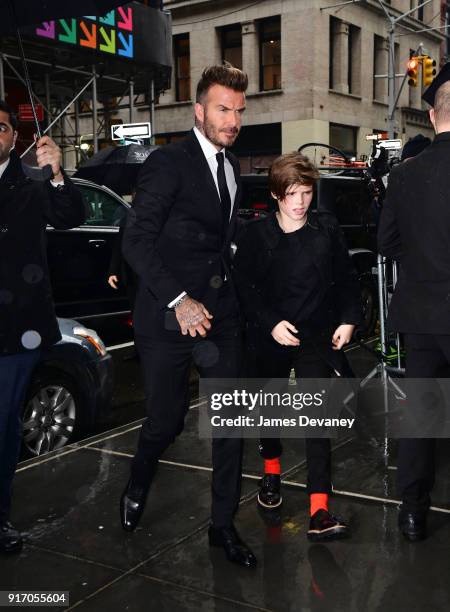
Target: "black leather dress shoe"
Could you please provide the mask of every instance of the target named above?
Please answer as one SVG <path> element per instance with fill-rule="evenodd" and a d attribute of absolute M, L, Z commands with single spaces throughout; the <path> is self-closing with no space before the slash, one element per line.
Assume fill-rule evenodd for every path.
<path fill-rule="evenodd" d="M 399 528 L 404 537 L 409 541 L 413 542 L 425 539 L 427 535 L 426 522 L 426 514 L 421 514 L 409 511 L 405 509 L 400 509 L 398 521 Z"/>
<path fill-rule="evenodd" d="M 265 474 L 261 480 L 260 484 L 260 488 L 257 499 L 258 505 L 266 510 L 274 509 L 280 507 L 282 503 L 282 499 L 280 491 L 281 483 L 279 474 Z"/>
<path fill-rule="evenodd" d="M 0 524 L 0 553 L 7 554 L 11 554 L 20 552 L 22 548 L 23 542 L 22 537 L 9 521 L 5 521 Z"/>
<path fill-rule="evenodd" d="M 244 567 L 255 567 L 257 563 L 256 557 L 246 544 L 242 541 L 233 525 L 225 528 L 214 528 L 211 524 L 208 534 L 210 546 L 219 547 L 223 548 L 228 559 L 230 561 Z"/>
<path fill-rule="evenodd" d="M 139 487 L 133 484 L 130 479 L 120 499 L 120 511 L 121 523 L 124 530 L 128 532 L 131 532 L 135 530 L 143 513 L 148 493 L 148 487 Z"/>
<path fill-rule="evenodd" d="M 350 536 L 350 530 L 347 524 L 331 514 L 326 510 L 320 509 L 311 517 L 309 529 L 307 533 L 308 539 L 315 542 L 346 538 Z"/>

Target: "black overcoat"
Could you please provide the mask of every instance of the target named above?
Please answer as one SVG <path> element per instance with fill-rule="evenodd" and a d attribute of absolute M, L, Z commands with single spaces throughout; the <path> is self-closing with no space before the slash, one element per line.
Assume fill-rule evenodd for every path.
<path fill-rule="evenodd" d="M 378 232 L 378 247 L 381 254 L 400 262 L 399 278 L 388 311 L 388 326 L 391 330 L 405 333 L 450 334 L 450 131 L 436 135 L 432 144 L 420 154 L 394 167 L 390 174 L 387 193 L 380 220 Z"/>
<path fill-rule="evenodd" d="M 48 268 L 46 245 L 46 225 L 50 224 L 57 229 L 69 229 L 82 223 L 85 219 L 85 206 L 81 193 L 66 175 L 64 187 L 55 188 L 49 181 L 41 183 L 30 180 L 23 174 L 20 158 L 12 151 L 9 164 L 0 180 L 0 354 L 12 354 L 25 351 L 32 346 L 34 341 L 40 337 L 40 347 L 44 348 L 58 341 L 61 338 L 55 314 Z M 24 336 L 25 332 L 37 332 L 31 335 L 31 345 Z"/>

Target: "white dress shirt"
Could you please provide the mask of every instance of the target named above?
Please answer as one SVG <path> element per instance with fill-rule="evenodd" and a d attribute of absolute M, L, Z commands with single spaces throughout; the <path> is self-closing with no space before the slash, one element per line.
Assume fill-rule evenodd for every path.
<path fill-rule="evenodd" d="M 195 127 L 193 130 L 197 138 L 210 168 L 216 187 L 220 199 L 220 195 L 217 176 L 218 165 L 216 156 L 218 152 L 215 146 Z M 224 166 L 227 185 L 230 196 L 231 202 L 230 219 L 232 212 L 237 189 L 233 167 L 225 155 L 225 150 L 223 147 L 220 151 L 225 157 L 225 161 Z"/>
<path fill-rule="evenodd" d="M 232 165 L 225 155 L 225 147 L 218 151 L 216 147 L 200 132 L 197 127 L 193 127 L 193 131 L 198 140 L 208 164 L 215 183 L 220 200 L 220 193 L 218 183 L 217 174 L 218 164 L 216 156 L 218 152 L 225 156 L 224 164 L 225 176 L 231 202 L 230 219 L 232 214 L 237 188 L 233 167 Z M 186 295 L 186 291 L 182 293 L 169 303 L 167 307 L 172 308 L 180 299 Z"/>
<path fill-rule="evenodd" d="M 10 158 L 9 160 L 9 156 L 8 159 L 0 165 L 0 180 L 3 175 L 4 172 L 9 164 Z"/>

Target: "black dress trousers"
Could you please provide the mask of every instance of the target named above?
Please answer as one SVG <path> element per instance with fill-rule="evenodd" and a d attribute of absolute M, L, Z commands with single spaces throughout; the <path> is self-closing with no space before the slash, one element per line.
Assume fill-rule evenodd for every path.
<path fill-rule="evenodd" d="M 159 457 L 183 430 L 185 416 L 189 408 L 189 381 L 191 365 L 194 363 L 201 377 L 218 378 L 236 377 L 240 374 L 242 351 L 242 341 L 236 301 L 233 292 L 226 281 L 219 291 L 218 307 L 212 320 L 212 328 L 205 339 L 199 337 L 183 336 L 180 331 L 158 330 L 154 336 L 136 335 L 136 344 L 142 363 L 147 404 L 147 418 L 141 430 L 136 454 L 132 462 L 131 477 L 135 483 L 144 487 L 149 485 L 155 471 Z M 212 522 L 216 528 L 229 526 L 239 503 L 240 493 L 242 450 L 242 439 L 212 439 Z"/>
<path fill-rule="evenodd" d="M 430 505 L 430 493 L 434 485 L 435 465 L 435 440 L 431 438 L 411 439 L 400 439 L 398 461 L 397 484 L 404 508 L 415 513 L 422 514 L 427 511 Z M 405 334 L 406 378 L 434 378 L 449 377 L 450 361 L 450 335 L 416 334 Z"/>

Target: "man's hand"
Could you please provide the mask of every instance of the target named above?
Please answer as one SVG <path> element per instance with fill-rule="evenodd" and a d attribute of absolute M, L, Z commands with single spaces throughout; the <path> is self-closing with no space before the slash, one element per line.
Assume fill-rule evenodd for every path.
<path fill-rule="evenodd" d="M 298 333 L 298 330 L 289 321 L 283 320 L 276 325 L 272 330 L 271 334 L 275 341 L 281 345 L 294 346 L 299 346 L 301 341 L 289 332 Z"/>
<path fill-rule="evenodd" d="M 115 275 L 111 275 L 108 279 L 108 283 L 113 289 L 117 289 L 118 277 Z"/>
<path fill-rule="evenodd" d="M 60 147 L 48 136 L 46 135 L 39 139 L 36 143 L 37 150 L 36 153 L 38 166 L 41 168 L 48 164 L 51 166 L 54 176 L 53 180 L 58 181 L 63 181 L 64 178 L 61 172 L 61 167 L 62 155 Z"/>
<path fill-rule="evenodd" d="M 335 331 L 333 335 L 332 340 L 333 350 L 338 350 L 342 349 L 344 345 L 348 344 L 351 340 L 355 327 L 355 325 L 345 324 L 341 324 Z"/>
<path fill-rule="evenodd" d="M 213 318 L 204 305 L 190 297 L 188 295 L 180 305 L 175 308 L 175 313 L 183 335 L 187 335 L 189 333 L 191 337 L 195 337 L 197 333 L 204 338 L 207 332 L 211 329 L 211 324 L 208 320 Z"/>

